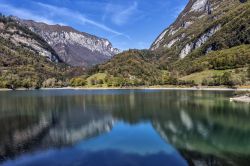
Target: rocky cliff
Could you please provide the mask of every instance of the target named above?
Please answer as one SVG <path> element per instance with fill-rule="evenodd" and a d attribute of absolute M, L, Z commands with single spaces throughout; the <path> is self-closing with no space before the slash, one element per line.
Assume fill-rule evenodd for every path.
<path fill-rule="evenodd" d="M 28 88 L 30 87 L 37 88 L 41 87 L 42 82 L 50 78 L 65 79 L 61 76 L 69 69 L 65 64 L 61 63 L 61 60 L 57 54 L 49 44 L 39 36 L 25 27 L 21 26 L 14 20 L 9 17 L 0 16 L 0 87 L 5 88 L 10 88 L 14 89 L 18 87 L 24 87 Z"/>
<path fill-rule="evenodd" d="M 111 43 L 107 39 L 101 38 L 82 32 L 80 32 L 68 26 L 54 25 L 50 25 L 29 20 L 20 20 L 19 18 L 19 22 L 27 27 L 32 31 L 36 33 L 42 37 L 56 52 L 59 56 L 62 61 L 69 65 L 74 66 L 81 66 L 88 67 L 105 62 L 106 61 L 119 52 L 119 50 L 113 47 Z"/>
<path fill-rule="evenodd" d="M 233 20 L 237 18 L 241 14 L 248 12 L 248 9 L 240 9 L 240 6 L 246 5 L 242 3 L 249 3 L 245 0 L 244 1 L 234 0 L 190 0 L 186 7 L 178 17 L 176 21 L 161 33 L 157 38 L 152 45 L 150 49 L 153 51 L 160 50 L 164 50 L 169 53 L 165 56 L 175 59 L 182 59 L 194 51 L 202 47 L 202 54 L 205 54 L 211 51 L 218 50 L 222 49 L 225 45 L 225 49 L 226 48 L 230 47 L 241 44 L 240 43 L 247 44 L 250 40 L 241 40 L 241 42 L 236 44 L 220 43 L 218 38 L 217 41 L 209 42 L 215 35 L 220 33 L 221 37 L 225 37 L 225 41 L 230 40 L 226 35 L 221 32 L 225 32 L 228 25 L 231 24 L 230 26 L 235 26 L 235 29 L 231 29 L 228 33 L 234 34 L 234 30 L 238 29 L 240 25 L 234 24 Z M 232 11 L 237 8 L 243 12 L 241 13 L 234 12 Z"/>
<path fill-rule="evenodd" d="M 48 58 L 50 61 L 54 62 L 58 62 L 61 60 L 60 59 L 54 50 L 48 45 L 46 41 L 44 41 L 41 37 L 34 33 L 24 27 L 18 25 L 15 21 L 8 17 L 1 16 L 0 19 L 0 36 L 2 40 L 7 40 L 12 43 L 12 47 L 21 47 L 24 49 L 31 51 L 35 54 L 43 56 Z"/>

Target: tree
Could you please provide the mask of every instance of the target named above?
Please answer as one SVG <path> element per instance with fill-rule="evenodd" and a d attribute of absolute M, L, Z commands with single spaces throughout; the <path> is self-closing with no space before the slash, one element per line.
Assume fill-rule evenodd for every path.
<path fill-rule="evenodd" d="M 227 72 L 226 72 L 222 75 L 221 79 L 221 83 L 225 85 L 227 85 L 231 78 L 231 73 Z"/>
<path fill-rule="evenodd" d="M 56 85 L 57 80 L 54 78 L 50 78 L 46 80 L 42 83 L 43 87 L 55 87 Z"/>
<path fill-rule="evenodd" d="M 169 73 L 164 72 L 162 76 L 162 79 L 161 84 L 162 84 L 164 85 L 168 83 L 169 79 Z"/>
<path fill-rule="evenodd" d="M 70 81 L 70 86 L 75 87 L 79 87 L 87 85 L 86 84 L 86 80 L 83 78 L 80 77 L 76 78 L 72 78 Z"/>
<path fill-rule="evenodd" d="M 91 85 L 96 85 L 96 79 L 92 78 L 90 81 Z"/>
<path fill-rule="evenodd" d="M 247 77 L 249 81 L 250 79 L 250 66 L 249 64 L 247 71 Z"/>
<path fill-rule="evenodd" d="M 233 78 L 230 72 L 225 72 L 221 77 L 221 84 L 231 86 L 235 85 L 235 84 L 233 80 Z"/>
<path fill-rule="evenodd" d="M 32 83 L 33 83 L 31 79 L 29 78 L 24 80 L 23 81 L 22 86 L 27 89 L 31 88 L 32 87 Z"/>
<path fill-rule="evenodd" d="M 98 82 L 96 83 L 100 85 L 104 84 L 104 83 L 103 79 L 99 79 L 95 82 Z"/>
<path fill-rule="evenodd" d="M 206 78 L 202 80 L 202 85 L 205 86 L 209 84 L 209 80 Z"/>

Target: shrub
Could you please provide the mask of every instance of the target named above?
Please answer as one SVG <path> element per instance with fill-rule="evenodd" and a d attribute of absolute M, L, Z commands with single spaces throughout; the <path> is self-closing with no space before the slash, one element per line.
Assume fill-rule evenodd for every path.
<path fill-rule="evenodd" d="M 104 84 L 104 81 L 101 79 L 99 79 L 95 82 L 100 85 Z"/>
<path fill-rule="evenodd" d="M 96 79 L 92 78 L 90 81 L 91 86 L 92 85 L 96 85 Z"/>
<path fill-rule="evenodd" d="M 55 87 L 56 86 L 56 82 L 57 82 L 56 78 L 50 78 L 46 80 L 42 83 L 43 88 L 44 87 Z"/>
<path fill-rule="evenodd" d="M 249 81 L 250 79 L 250 66 L 249 64 L 247 71 L 247 77 Z"/>
<path fill-rule="evenodd" d="M 87 85 L 86 84 L 86 80 L 83 78 L 80 77 L 76 78 L 72 78 L 70 81 L 70 86 L 75 87 L 79 87 Z"/>

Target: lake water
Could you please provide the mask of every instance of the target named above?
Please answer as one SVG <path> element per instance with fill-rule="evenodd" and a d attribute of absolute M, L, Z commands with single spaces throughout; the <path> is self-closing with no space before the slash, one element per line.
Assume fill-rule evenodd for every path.
<path fill-rule="evenodd" d="M 222 92 L 216 91 L 152 90 L 41 90 L 39 91 L 18 91 L 0 92 L 0 165 L 7 166 L 130 166 L 176 166 L 199 165 L 220 166 L 231 165 L 248 166 L 250 162 L 250 104 L 229 102 L 229 98 L 234 92 L 226 91 Z"/>

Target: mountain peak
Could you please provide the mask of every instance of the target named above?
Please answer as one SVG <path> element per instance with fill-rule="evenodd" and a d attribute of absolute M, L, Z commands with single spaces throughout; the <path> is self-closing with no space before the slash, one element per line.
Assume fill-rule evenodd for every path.
<path fill-rule="evenodd" d="M 40 22 L 36 22 L 32 20 L 25 20 L 19 19 L 20 23 L 39 35 L 53 48 L 62 60 L 67 64 L 73 66 L 81 66 L 88 67 L 105 62 L 109 59 L 114 55 L 120 52 L 118 49 L 114 48 L 110 42 L 106 39 L 102 38 L 83 32 L 81 32 L 69 26 L 59 25 L 49 25 L 45 23 Z"/>
<path fill-rule="evenodd" d="M 222 26 L 218 20 L 222 19 L 228 11 L 240 5 L 244 1 L 234 0 L 190 0 L 183 11 L 179 15 L 175 22 L 162 32 L 153 43 L 150 49 L 154 51 L 160 49 L 175 49 L 175 52 L 179 55 L 177 55 L 180 59 L 185 57 L 194 50 L 200 47 L 211 37 L 218 31 L 220 30 Z"/>

